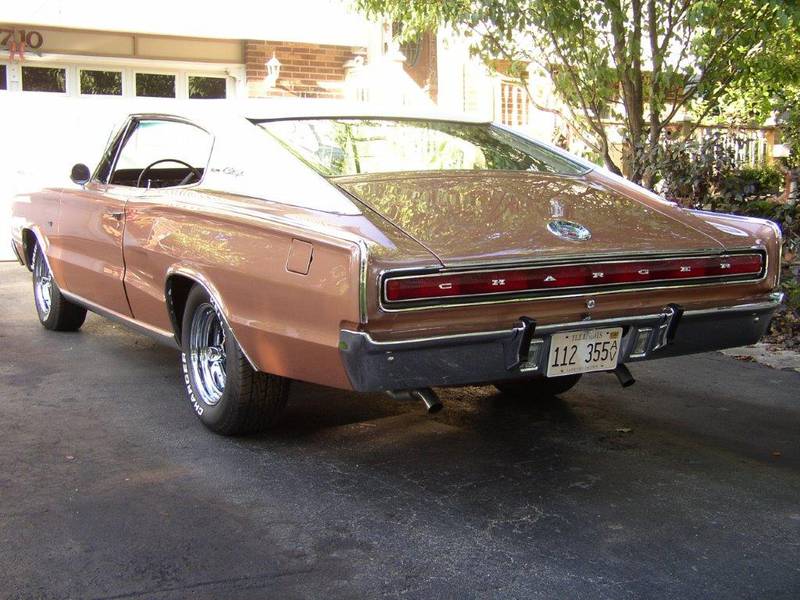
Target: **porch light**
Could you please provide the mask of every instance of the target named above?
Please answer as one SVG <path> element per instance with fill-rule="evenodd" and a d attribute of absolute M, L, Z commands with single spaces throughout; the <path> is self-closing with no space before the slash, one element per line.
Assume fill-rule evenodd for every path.
<path fill-rule="evenodd" d="M 265 63 L 266 71 L 266 76 L 265 80 L 267 88 L 273 88 L 275 86 L 280 74 L 281 64 L 273 51 L 273 56 Z"/>

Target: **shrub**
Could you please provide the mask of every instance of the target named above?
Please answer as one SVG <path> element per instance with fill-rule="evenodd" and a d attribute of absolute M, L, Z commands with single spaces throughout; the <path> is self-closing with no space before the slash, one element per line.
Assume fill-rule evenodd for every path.
<path fill-rule="evenodd" d="M 779 194 L 783 191 L 784 179 L 783 173 L 778 168 L 767 166 L 762 167 L 744 167 L 738 170 L 735 175 L 741 182 L 747 196 L 747 189 L 751 190 L 751 194 L 760 196 L 769 195 L 773 196 Z"/>
<path fill-rule="evenodd" d="M 736 149 L 746 142 L 740 138 L 728 136 L 716 130 L 701 140 L 666 140 L 657 153 L 652 166 L 658 182 L 657 189 L 666 197 L 688 207 L 715 209 L 723 205 L 756 197 L 768 197 L 778 195 L 782 190 L 784 175 L 775 167 L 736 167 Z"/>

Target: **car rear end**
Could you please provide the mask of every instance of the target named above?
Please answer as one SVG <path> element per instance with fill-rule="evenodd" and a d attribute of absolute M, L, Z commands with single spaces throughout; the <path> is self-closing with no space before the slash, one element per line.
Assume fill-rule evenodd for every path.
<path fill-rule="evenodd" d="M 781 298 L 773 292 L 777 279 L 775 248 L 764 247 L 711 254 L 555 261 L 533 266 L 484 268 L 419 272 L 371 270 L 369 320 L 362 328 L 342 331 L 340 348 L 353 387 L 361 390 L 412 389 L 420 387 L 496 382 L 538 376 L 553 377 L 595 371 L 612 371 L 619 365 L 650 359 L 707 351 L 756 343 L 764 333 Z M 502 293 L 490 291 L 499 278 L 514 282 L 516 290 Z M 560 287 L 544 281 L 551 272 L 565 283 Z M 595 284 L 594 273 L 607 273 L 608 283 Z M 697 274 L 690 278 L 685 267 L 689 267 Z"/>
<path fill-rule="evenodd" d="M 353 389 L 364 391 L 399 390 L 564 376 L 596 371 L 625 371 L 621 366 L 637 361 L 755 343 L 763 335 L 780 300 L 775 293 L 779 272 L 780 232 L 768 221 L 685 211 L 641 189 L 598 172 L 564 154 L 488 124 L 389 119 L 340 118 L 267 125 L 266 129 L 362 207 L 365 216 L 377 227 L 403 233 L 425 253 L 405 262 L 394 247 L 373 244 L 364 248 L 362 279 L 362 323 L 341 329 L 339 351 Z"/>

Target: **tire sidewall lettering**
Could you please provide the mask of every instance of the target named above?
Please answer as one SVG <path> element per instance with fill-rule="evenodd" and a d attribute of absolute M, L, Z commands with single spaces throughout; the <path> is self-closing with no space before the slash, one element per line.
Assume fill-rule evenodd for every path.
<path fill-rule="evenodd" d="M 202 416 L 204 409 L 200 402 L 197 399 L 194 393 L 191 383 L 191 379 L 189 373 L 186 353 L 182 351 L 181 356 L 182 367 L 184 374 L 184 380 L 190 402 L 198 416 Z"/>

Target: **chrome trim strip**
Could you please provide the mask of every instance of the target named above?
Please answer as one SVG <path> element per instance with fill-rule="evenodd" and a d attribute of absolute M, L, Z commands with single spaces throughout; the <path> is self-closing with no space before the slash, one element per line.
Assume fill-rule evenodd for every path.
<path fill-rule="evenodd" d="M 383 300 L 386 304 L 390 302 L 386 297 L 386 285 L 391 281 L 424 277 L 447 277 L 456 275 L 508 270 L 516 272 L 538 270 L 552 265 L 543 265 L 543 266 L 512 269 L 462 271 L 447 272 L 385 278 L 383 285 Z M 442 299 L 455 298 L 497 296 L 507 294 L 526 294 L 546 293 L 548 288 L 538 290 L 521 290 L 505 292 L 495 292 L 449 296 L 435 296 L 419 299 L 390 301 L 392 305 Z M 560 290 L 601 289 L 608 289 L 612 286 L 620 286 L 619 289 L 633 289 L 637 282 L 632 283 L 587 285 L 583 286 L 569 286 L 553 289 Z M 711 279 L 719 279 L 726 276 L 701 276 L 682 279 L 655 279 L 642 283 L 662 283 L 671 281 L 682 282 L 696 281 L 700 282 Z M 593 261 L 551 266 L 572 266 L 621 264 L 639 262 L 638 260 Z M 746 279 L 750 274 L 739 274 L 740 280 L 731 278 L 723 281 L 760 281 L 766 274 L 762 265 L 763 275 L 758 279 Z M 730 254 L 695 256 L 685 258 L 718 258 L 723 259 L 732 255 Z M 737 253 L 733 255 L 759 255 L 766 262 L 762 253 L 752 252 Z M 649 262 L 655 262 L 677 260 L 674 258 L 649 259 Z"/>
<path fill-rule="evenodd" d="M 400 347 L 423 343 L 457 341 L 465 340 L 470 341 L 501 336 L 523 331 L 524 327 L 517 325 L 507 330 L 494 330 L 470 333 L 411 338 L 399 340 L 376 340 L 368 332 L 343 329 L 342 331 L 353 335 L 362 337 L 372 345 L 386 347 Z M 535 329 L 535 336 L 542 334 L 548 334 L 559 331 L 600 327 L 611 325 L 663 319 L 666 313 L 662 312 L 630 316 L 612 317 L 604 319 L 577 321 L 539 325 Z M 730 312 L 756 312 L 770 310 L 778 306 L 783 298 L 783 293 L 773 293 L 768 301 L 748 303 L 744 304 L 706 309 L 688 310 L 683 313 L 683 318 L 713 314 L 722 314 Z"/>
<path fill-rule="evenodd" d="M 767 278 L 770 262 L 769 253 L 763 246 L 741 247 L 717 253 L 707 250 L 701 251 L 664 254 L 625 254 L 636 258 L 608 260 L 602 257 L 576 261 L 573 255 L 568 259 L 557 257 L 526 264 L 526 267 L 517 267 L 507 263 L 488 265 L 484 264 L 482 269 L 462 269 L 426 273 L 417 268 L 385 270 L 379 274 L 380 279 L 379 308 L 385 312 L 394 312 L 424 310 L 514 302 L 523 302 L 580 297 L 590 293 L 594 295 L 673 289 L 693 288 L 711 285 L 729 285 L 759 283 Z M 584 287 L 562 288 L 566 291 L 581 290 L 576 293 L 559 294 L 557 289 L 550 295 L 537 290 L 492 293 L 463 296 L 441 297 L 444 301 L 434 304 L 406 306 L 395 306 L 405 303 L 427 302 L 427 299 L 408 301 L 394 301 L 389 307 L 385 298 L 387 280 L 392 279 L 437 276 L 447 276 L 469 273 L 489 272 L 506 269 L 511 270 L 522 270 L 544 266 L 575 266 L 600 263 L 609 264 L 635 262 L 650 256 L 652 260 L 669 260 L 675 258 L 723 258 L 728 256 L 759 252 L 764 260 L 761 276 L 756 279 L 737 279 L 706 281 L 702 278 L 694 280 L 675 280 L 676 284 L 651 286 L 647 284 L 635 287 L 625 284 L 618 284 L 627 287 L 605 288 Z M 464 302 L 446 302 L 447 298 L 483 298 L 486 297 L 499 298 L 495 300 Z M 413 272 L 415 275 L 403 275 L 393 278 L 392 273 Z M 520 293 L 528 295 L 520 297 Z M 676 283 L 688 281 L 691 283 Z"/>
<path fill-rule="evenodd" d="M 137 321 L 120 313 L 102 307 L 80 296 L 67 291 L 61 290 L 62 294 L 71 301 L 82 306 L 88 310 L 103 317 L 118 323 L 136 332 L 147 336 L 165 345 L 175 349 L 180 349 L 176 342 L 175 337 L 172 333 Z"/>
<path fill-rule="evenodd" d="M 732 252 L 765 251 L 764 247 L 760 245 L 734 247 L 726 250 L 710 248 L 684 251 L 658 252 L 648 251 L 616 251 L 595 255 L 590 258 L 579 258 L 574 253 L 568 254 L 555 254 L 536 259 L 527 258 L 504 260 L 500 262 L 490 262 L 483 260 L 472 262 L 458 263 L 452 267 L 454 272 L 469 271 L 488 271 L 506 268 L 513 269 L 531 267 L 570 264 L 581 264 L 599 261 L 626 259 L 631 260 L 669 258 L 691 258 L 709 255 L 720 255 Z M 421 274 L 425 269 L 417 267 L 404 267 L 381 271 L 381 275 L 409 272 L 417 272 Z M 443 272 L 448 267 L 441 267 Z"/>
<path fill-rule="evenodd" d="M 683 313 L 684 318 L 688 317 L 715 314 L 721 314 L 733 312 L 756 312 L 768 310 L 777 307 L 783 300 L 784 294 L 780 292 L 771 294 L 772 299 L 768 301 L 751 303 L 726 307 L 717 307 L 706 309 L 688 310 Z"/>
<path fill-rule="evenodd" d="M 538 326 L 536 329 L 536 335 L 543 333 L 550 333 L 564 330 L 581 329 L 598 327 L 602 327 L 607 325 L 622 324 L 633 322 L 646 321 L 662 319 L 666 313 L 662 312 L 631 316 L 615 317 L 603 319 L 551 324 Z"/>
<path fill-rule="evenodd" d="M 361 238 L 357 242 L 359 253 L 359 317 L 362 324 L 368 323 L 368 251 L 366 243 Z"/>
<path fill-rule="evenodd" d="M 383 341 L 374 339 L 368 332 L 343 329 L 340 331 L 364 338 L 367 342 L 375 346 L 392 347 L 434 342 L 443 341 L 458 341 L 465 340 L 470 341 L 488 339 L 512 334 L 524 331 L 524 326 L 520 325 L 516 325 L 510 329 L 446 335 Z"/>

